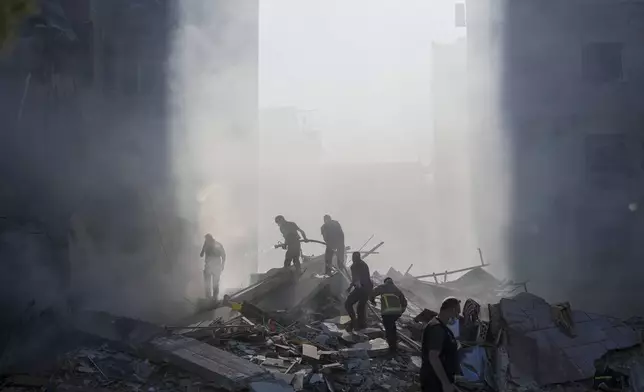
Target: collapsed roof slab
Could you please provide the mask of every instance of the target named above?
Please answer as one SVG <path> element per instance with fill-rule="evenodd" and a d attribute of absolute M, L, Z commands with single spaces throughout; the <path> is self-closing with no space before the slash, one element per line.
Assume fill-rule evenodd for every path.
<path fill-rule="evenodd" d="M 332 293 L 341 295 L 346 287 L 344 284 L 344 279 L 336 278 L 339 274 L 335 274 L 330 277 L 325 275 L 325 261 L 323 256 L 318 256 L 302 264 L 303 274 L 297 279 L 293 279 L 285 281 L 281 284 L 277 285 L 272 284 L 271 290 L 263 293 L 262 296 L 252 295 L 259 300 L 248 300 L 266 312 L 284 310 L 291 312 L 301 308 L 325 287 L 330 287 Z"/>
<path fill-rule="evenodd" d="M 267 380 L 271 378 L 266 370 L 259 366 L 208 344 L 184 336 L 175 335 L 167 337 L 159 337 L 147 344 L 145 350 L 151 358 L 167 362 L 200 376 L 210 381 L 216 382 L 218 386 L 228 391 L 237 391 L 246 390 L 252 382 Z"/>
<path fill-rule="evenodd" d="M 574 336 L 568 336 L 557 326 L 551 305 L 541 298 L 529 293 L 521 293 L 514 297 L 501 299 L 500 308 L 503 319 L 507 327 L 507 350 L 510 362 L 510 370 L 513 376 L 528 376 L 535 380 L 539 385 L 556 384 L 581 380 L 591 378 L 595 371 L 594 361 L 600 358 L 609 350 L 633 347 L 641 342 L 637 332 L 617 319 L 576 310 L 571 310 L 571 316 L 574 326 Z"/>

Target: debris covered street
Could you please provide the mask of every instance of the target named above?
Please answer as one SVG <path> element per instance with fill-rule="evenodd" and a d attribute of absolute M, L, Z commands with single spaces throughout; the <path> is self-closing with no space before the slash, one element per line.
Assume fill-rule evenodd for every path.
<path fill-rule="evenodd" d="M 315 0 L 0 0 L 0 392 L 372 392 L 644 392 L 644 241 L 644 88 L 644 0 L 533 0 L 343 1 Z"/>
<path fill-rule="evenodd" d="M 342 307 L 343 297 L 350 281 L 344 271 L 334 270 L 332 275 L 324 275 L 324 255 L 304 260 L 303 274 L 298 278 L 292 270 L 276 269 L 264 274 L 257 283 L 220 301 L 207 303 L 191 317 L 171 325 L 161 326 L 102 313 L 80 312 L 71 316 L 69 328 L 93 338 L 92 343 L 59 355 L 54 364 L 39 374 L 4 374 L 1 383 L 3 391 L 255 391 L 419 391 L 419 374 L 421 363 L 420 338 L 425 323 L 431 319 L 444 297 L 453 296 L 472 304 L 481 303 L 480 312 L 473 315 L 471 306 L 464 306 L 464 316 L 452 327 L 460 343 L 459 358 L 461 370 L 455 385 L 462 391 L 593 391 L 593 383 L 604 379 L 604 386 L 621 383 L 618 390 L 640 390 L 644 385 L 644 356 L 642 352 L 638 318 L 624 321 L 571 309 L 570 304 L 550 304 L 526 291 L 526 285 L 498 281 L 481 266 L 475 266 L 459 278 L 450 282 L 430 283 L 392 269 L 388 273 L 409 299 L 407 311 L 399 320 L 399 352 L 390 355 L 376 311 L 370 306 L 368 328 L 352 332 L 344 330 L 348 319 Z M 373 283 L 380 283 L 385 277 L 374 272 Z M 607 378 L 595 377 L 608 372 L 613 375 Z"/>

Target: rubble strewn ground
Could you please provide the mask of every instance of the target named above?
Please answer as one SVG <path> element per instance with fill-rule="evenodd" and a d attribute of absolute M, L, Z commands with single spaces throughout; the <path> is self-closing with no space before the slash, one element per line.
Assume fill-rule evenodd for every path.
<path fill-rule="evenodd" d="M 348 283 L 345 271 L 338 271 L 332 276 L 325 276 L 322 257 L 304 263 L 302 277 L 288 271 L 274 271 L 264 276 L 260 282 L 217 303 L 204 307 L 191 318 L 166 327 L 96 312 L 80 312 L 67 320 L 71 329 L 94 338 L 92 342 L 58 355 L 57 360 L 45 369 L 26 373 L 5 372 L 0 380 L 2 391 L 253 391 L 419 391 L 420 338 L 424 325 L 434 314 L 443 298 L 451 295 L 483 306 L 474 319 L 469 314 L 453 326 L 461 344 L 461 371 L 456 384 L 461 391 L 587 391 L 600 386 L 622 391 L 644 391 L 644 357 L 640 339 L 644 323 L 638 318 L 623 321 L 574 309 L 568 304 L 549 304 L 537 296 L 515 289 L 522 286 L 497 281 L 482 268 L 476 268 L 454 281 L 442 284 L 425 282 L 393 270 L 388 271 L 409 299 L 408 311 L 399 321 L 400 350 L 396 356 L 390 355 L 375 310 L 369 312 L 370 328 L 350 333 L 343 328 L 348 319 L 343 314 L 343 297 Z M 384 277 L 374 273 L 374 282 L 379 283 Z"/>

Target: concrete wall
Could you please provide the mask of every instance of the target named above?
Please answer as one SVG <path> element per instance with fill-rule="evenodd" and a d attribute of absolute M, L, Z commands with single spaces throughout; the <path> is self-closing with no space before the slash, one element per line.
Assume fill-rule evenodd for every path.
<path fill-rule="evenodd" d="M 644 117 L 640 114 L 644 96 L 642 87 L 644 80 L 644 44 L 640 39 L 644 25 L 644 3 L 636 1 L 575 0 L 577 1 L 548 1 L 510 1 L 495 7 L 484 2 L 468 7 L 468 35 L 471 39 L 470 52 L 483 64 L 488 64 L 487 81 L 473 83 L 470 103 L 476 103 L 484 97 L 497 98 L 498 106 L 492 113 L 503 145 L 509 146 L 505 155 L 509 171 L 509 216 L 506 237 L 510 270 L 517 277 L 530 279 L 534 289 L 555 299 L 569 299 L 589 309 L 609 311 L 629 311 L 640 305 L 628 302 L 639 290 L 638 276 L 643 248 L 638 239 L 642 234 L 644 219 L 640 213 L 631 211 L 628 204 L 642 200 L 642 149 Z M 622 79 L 601 81 L 589 77 L 588 70 L 596 63 L 588 46 L 597 43 L 616 43 L 622 46 Z M 626 304 L 616 308 L 616 300 Z M 488 153 L 494 153 L 493 146 L 488 146 Z M 480 209 L 486 209 L 484 200 Z"/>
<path fill-rule="evenodd" d="M 2 274 L 3 308 L 20 313 L 33 298 L 40 309 L 59 305 L 72 298 L 75 306 L 99 308 L 123 314 L 156 320 L 171 317 L 188 307 L 184 297 L 190 280 L 199 280 L 199 263 L 192 239 L 201 240 L 197 194 L 209 181 L 200 175 L 200 167 L 192 166 L 181 172 L 176 170 L 177 141 L 183 128 L 173 106 L 176 93 L 170 91 L 170 63 L 174 30 L 180 23 L 176 0 L 107 1 L 45 0 L 61 6 L 77 39 L 63 44 L 52 42 L 51 37 L 24 36 L 0 62 L 0 162 L 3 184 L 0 200 L 0 211 L 9 223 L 2 226 L 2 268 L 16 273 Z M 251 139 L 256 136 L 257 86 L 257 3 L 245 2 L 243 30 L 248 33 L 248 45 L 234 47 L 250 72 L 243 85 L 227 84 L 229 104 L 242 109 L 236 112 L 245 121 L 236 127 Z M 257 206 L 256 162 L 251 159 L 239 163 L 242 180 L 226 179 L 232 190 L 251 199 L 245 204 Z M 225 20 L 224 8 L 242 3 L 222 1 L 218 25 L 233 29 L 239 19 Z M 256 248 L 256 208 L 247 210 L 252 227 L 249 232 L 251 248 Z M 243 143 L 243 154 L 257 156 L 252 143 Z M 23 251 L 28 243 L 38 243 L 38 255 Z M 45 233 L 32 241 L 23 240 L 30 232 Z M 196 271 L 184 267 L 186 262 L 194 263 Z M 217 42 L 232 40 L 228 35 Z M 218 71 L 227 72 L 225 63 Z M 231 51 L 221 58 L 230 59 Z"/>

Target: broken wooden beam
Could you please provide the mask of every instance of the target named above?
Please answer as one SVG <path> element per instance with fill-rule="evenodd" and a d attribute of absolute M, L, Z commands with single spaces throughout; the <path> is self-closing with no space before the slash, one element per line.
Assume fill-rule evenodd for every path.
<path fill-rule="evenodd" d="M 456 273 L 465 272 L 485 267 L 491 265 L 489 264 L 484 264 L 476 266 L 470 267 L 455 270 L 442 272 L 423 275 L 418 276 L 414 277 L 417 279 L 430 278 L 436 278 L 439 276 L 445 276 L 450 275 Z"/>

